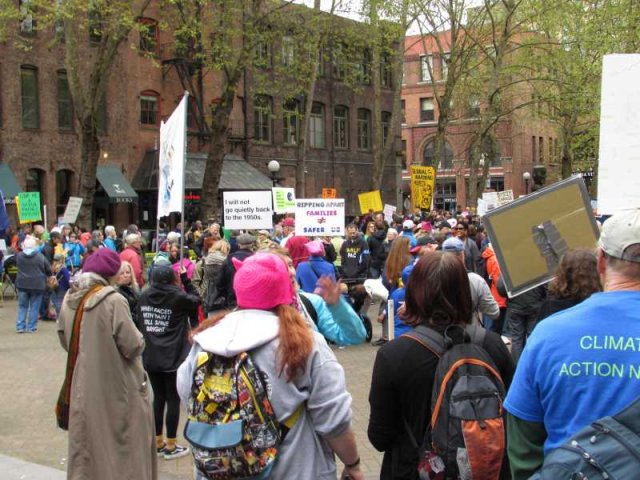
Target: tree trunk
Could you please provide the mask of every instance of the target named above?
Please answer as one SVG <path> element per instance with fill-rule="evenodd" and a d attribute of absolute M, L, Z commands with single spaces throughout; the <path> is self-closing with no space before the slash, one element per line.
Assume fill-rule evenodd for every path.
<path fill-rule="evenodd" d="M 94 225 L 93 216 L 94 200 L 96 189 L 96 177 L 97 169 L 100 153 L 100 144 L 96 129 L 92 117 L 84 117 L 80 136 L 81 154 L 81 166 L 78 191 L 81 198 L 82 196 L 82 207 L 78 215 L 77 224 L 88 229 L 92 229 Z"/>

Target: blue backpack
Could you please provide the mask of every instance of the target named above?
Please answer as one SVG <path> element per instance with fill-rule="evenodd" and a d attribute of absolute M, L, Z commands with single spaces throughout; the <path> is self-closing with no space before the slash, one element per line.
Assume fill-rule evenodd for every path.
<path fill-rule="evenodd" d="M 638 398 L 618 414 L 600 419 L 581 430 L 564 444 L 546 455 L 542 468 L 532 476 L 529 480 L 594 480 L 599 479 L 622 480 L 638 478 L 640 474 L 640 398 Z"/>

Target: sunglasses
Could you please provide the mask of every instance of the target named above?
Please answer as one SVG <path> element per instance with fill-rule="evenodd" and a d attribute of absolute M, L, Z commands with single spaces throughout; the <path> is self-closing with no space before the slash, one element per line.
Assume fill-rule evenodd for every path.
<path fill-rule="evenodd" d="M 454 230 L 464 230 L 464 228 L 462 227 L 455 227 Z"/>

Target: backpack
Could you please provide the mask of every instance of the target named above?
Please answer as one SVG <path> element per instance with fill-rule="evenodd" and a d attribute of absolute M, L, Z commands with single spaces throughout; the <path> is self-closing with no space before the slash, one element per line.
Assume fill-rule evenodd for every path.
<path fill-rule="evenodd" d="M 422 445 L 418 445 L 406 421 L 404 423 L 412 444 L 419 451 L 420 457 L 418 469 L 421 478 L 446 478 L 497 480 L 500 476 L 506 447 L 503 402 L 506 395 L 504 384 L 494 362 L 482 346 L 487 330 L 473 323 L 464 329 L 459 326 L 449 326 L 442 335 L 422 324 L 404 335 L 419 343 L 439 357 L 433 384 L 430 422 L 425 433 Z"/>
<path fill-rule="evenodd" d="M 291 417 L 281 424 L 277 420 L 268 396 L 269 389 L 264 375 L 253 362 L 249 353 L 245 352 L 229 358 L 203 351 L 199 353 L 187 407 L 188 417 L 183 436 L 191 445 L 196 468 L 203 477 L 210 480 L 257 479 L 267 479 L 277 459 L 279 447 L 289 429 L 293 426 L 304 408 L 303 403 Z"/>
<path fill-rule="evenodd" d="M 640 397 L 616 415 L 602 418 L 579 431 L 564 444 L 547 455 L 541 469 L 532 476 L 530 480 L 626 479 L 637 478 L 640 467 Z"/>

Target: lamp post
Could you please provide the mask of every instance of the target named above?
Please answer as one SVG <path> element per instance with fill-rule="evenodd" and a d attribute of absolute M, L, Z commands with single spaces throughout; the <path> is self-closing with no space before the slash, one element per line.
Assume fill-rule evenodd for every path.
<path fill-rule="evenodd" d="M 271 178 L 273 183 L 273 187 L 277 186 L 278 179 L 279 180 L 277 175 L 280 170 L 280 165 L 278 161 L 276 160 L 272 160 L 268 163 L 267 167 L 271 175 Z"/>
<path fill-rule="evenodd" d="M 525 195 L 528 195 L 529 191 L 529 182 L 531 178 L 531 173 L 527 171 L 525 171 L 522 176 L 525 183 Z"/>

